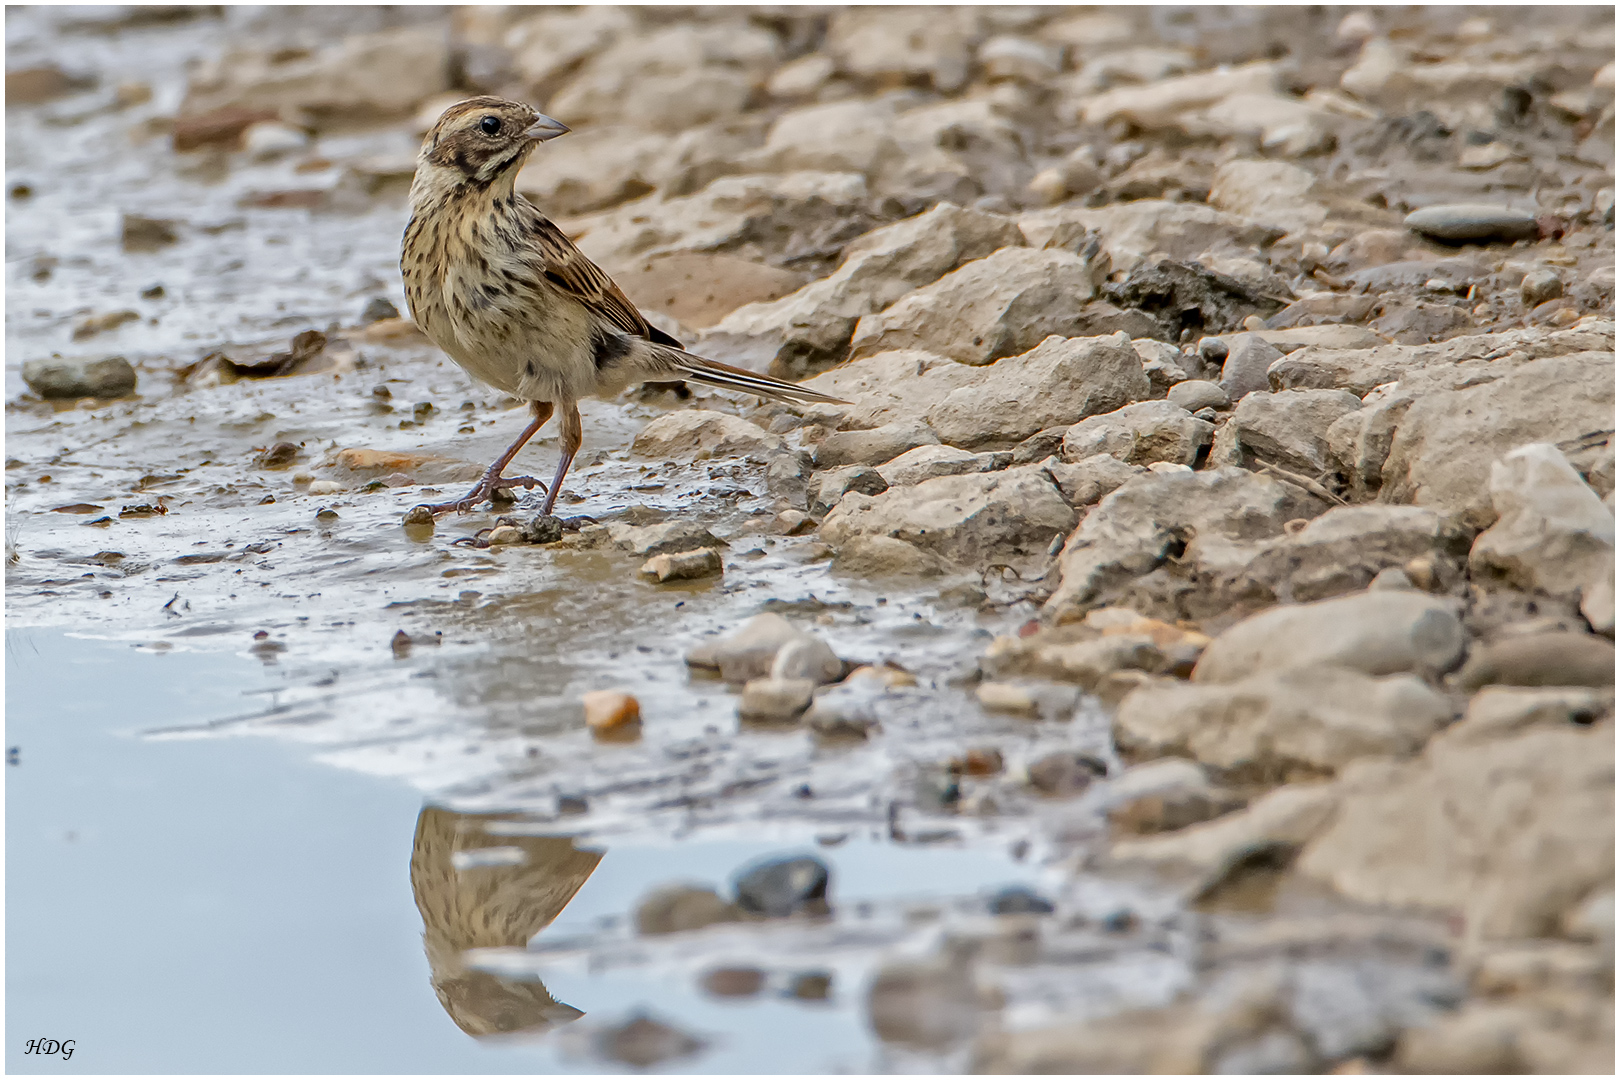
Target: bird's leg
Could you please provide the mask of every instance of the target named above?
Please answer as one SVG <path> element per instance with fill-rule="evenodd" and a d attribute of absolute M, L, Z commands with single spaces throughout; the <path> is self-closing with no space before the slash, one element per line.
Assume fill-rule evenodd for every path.
<path fill-rule="evenodd" d="M 466 512 L 490 497 L 498 490 L 516 487 L 532 488 L 537 486 L 545 490 L 545 485 L 535 478 L 527 476 L 511 478 L 502 477 L 501 473 L 526 443 L 533 437 L 552 415 L 553 407 L 549 402 L 531 402 L 533 419 L 512 445 L 492 464 L 472 490 L 461 500 L 427 506 L 434 515 L 450 511 Z"/>
<path fill-rule="evenodd" d="M 583 438 L 582 419 L 576 403 L 570 403 L 566 412 L 561 415 L 560 446 L 561 455 L 555 475 L 541 511 L 545 515 L 550 515 L 564 479 L 574 457 L 582 444 Z"/>

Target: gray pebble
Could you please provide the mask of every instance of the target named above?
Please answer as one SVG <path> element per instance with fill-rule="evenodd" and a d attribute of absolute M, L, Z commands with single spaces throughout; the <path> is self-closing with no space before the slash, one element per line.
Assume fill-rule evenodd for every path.
<path fill-rule="evenodd" d="M 34 392 L 47 399 L 102 398 L 116 398 L 132 394 L 136 386 L 136 372 L 124 357 L 116 356 L 101 358 L 54 358 L 25 362 L 22 375 L 25 382 Z"/>
<path fill-rule="evenodd" d="M 1415 210 L 1404 219 L 1406 228 L 1433 238 L 1458 241 L 1471 240 L 1513 240 L 1534 238 L 1538 233 L 1534 215 L 1525 211 L 1484 204 L 1444 204 Z"/>
<path fill-rule="evenodd" d="M 803 856 L 794 858 L 768 860 L 744 871 L 736 881 L 736 905 L 744 911 L 773 918 L 786 917 L 802 911 L 819 913 L 826 910 L 826 899 L 829 883 L 829 870 L 818 858 Z"/>
<path fill-rule="evenodd" d="M 1170 403 L 1193 413 L 1203 409 L 1225 409 L 1230 405 L 1231 399 L 1218 383 L 1201 380 L 1188 380 L 1176 384 L 1168 390 L 1166 400 Z"/>

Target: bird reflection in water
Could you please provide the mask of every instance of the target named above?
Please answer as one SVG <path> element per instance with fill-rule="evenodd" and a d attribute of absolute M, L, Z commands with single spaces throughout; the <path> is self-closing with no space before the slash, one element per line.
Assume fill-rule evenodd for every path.
<path fill-rule="evenodd" d="M 464 1032 L 475 1037 L 540 1033 L 578 1018 L 584 1013 L 554 999 L 538 979 L 508 978 L 468 967 L 464 955 L 469 948 L 523 947 L 570 902 L 601 860 L 603 852 L 579 849 L 566 837 L 492 835 L 486 828 L 487 823 L 519 819 L 511 814 L 464 814 L 428 805 L 419 816 L 410 869 L 413 894 L 424 924 L 424 942 L 435 992 L 450 1017 Z"/>

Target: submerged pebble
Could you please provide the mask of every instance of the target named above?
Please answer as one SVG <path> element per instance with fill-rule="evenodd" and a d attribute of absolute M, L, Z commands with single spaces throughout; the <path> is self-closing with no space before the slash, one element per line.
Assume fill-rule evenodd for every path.
<path fill-rule="evenodd" d="M 828 867 L 818 858 L 806 856 L 769 860 L 742 871 L 736 881 L 737 906 L 743 911 L 771 918 L 780 918 L 802 913 L 818 914 L 826 911 L 830 876 Z"/>

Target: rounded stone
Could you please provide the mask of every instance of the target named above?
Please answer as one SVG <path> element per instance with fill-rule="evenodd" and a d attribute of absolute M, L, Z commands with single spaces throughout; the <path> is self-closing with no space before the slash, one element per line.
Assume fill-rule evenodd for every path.
<path fill-rule="evenodd" d="M 1166 401 L 1191 413 L 1207 408 L 1221 410 L 1229 407 L 1231 403 L 1229 395 L 1218 383 L 1201 380 L 1187 380 L 1171 386 L 1166 395 Z"/>
<path fill-rule="evenodd" d="M 1537 234 L 1536 216 L 1525 211 L 1484 204 L 1444 204 L 1417 209 L 1404 219 L 1405 227 L 1431 238 L 1457 241 L 1470 240 L 1513 240 L 1534 238 Z"/>
<path fill-rule="evenodd" d="M 818 859 L 808 856 L 771 859 L 755 865 L 742 872 L 736 882 L 737 906 L 743 911 L 774 918 L 786 917 L 801 912 L 824 913 L 830 878 L 828 867 Z"/>

